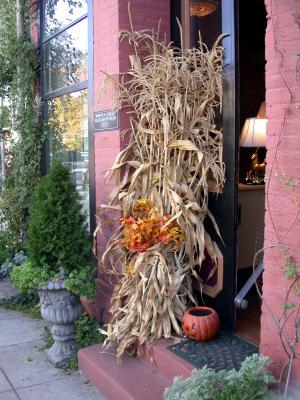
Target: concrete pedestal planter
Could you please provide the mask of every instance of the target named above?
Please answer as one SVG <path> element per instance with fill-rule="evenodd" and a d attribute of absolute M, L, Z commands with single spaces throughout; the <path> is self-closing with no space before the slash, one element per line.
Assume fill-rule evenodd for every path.
<path fill-rule="evenodd" d="M 57 367 L 61 368 L 65 367 L 68 362 L 76 353 L 76 340 L 75 342 L 76 329 L 75 322 L 79 317 L 83 309 L 78 296 L 68 291 L 65 287 L 65 279 L 64 279 L 50 281 L 43 287 L 38 290 L 41 304 L 41 316 L 47 321 L 53 324 L 51 331 L 53 337 L 55 341 L 51 348 L 45 351 L 49 360 L 49 361 Z"/>

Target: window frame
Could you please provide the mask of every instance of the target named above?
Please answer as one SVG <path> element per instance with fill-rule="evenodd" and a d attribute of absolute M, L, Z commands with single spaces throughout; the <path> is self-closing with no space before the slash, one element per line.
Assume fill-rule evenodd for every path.
<path fill-rule="evenodd" d="M 85 19 L 87 19 L 88 25 L 88 56 L 90 52 L 90 34 L 89 27 L 90 23 L 89 19 L 89 15 L 92 8 L 90 6 L 91 0 L 88 0 L 88 13 L 83 14 L 83 15 L 65 26 L 48 37 L 46 39 L 45 32 L 45 9 L 44 5 L 47 0 L 41 0 L 40 19 L 40 36 L 41 38 L 40 43 L 41 65 L 41 75 L 40 79 L 41 85 L 41 96 L 42 102 L 50 100 L 56 97 L 71 93 L 79 90 L 88 89 L 88 84 L 89 80 L 81 81 L 77 83 L 70 85 L 45 93 L 45 61 L 45 47 L 47 43 L 64 32 L 71 28 Z M 91 69 L 89 63 L 89 57 L 88 60 L 88 79 Z"/>
<path fill-rule="evenodd" d="M 190 11 L 189 13 L 190 0 L 181 0 L 181 17 L 182 37 L 183 45 L 184 49 L 189 49 L 190 47 Z"/>

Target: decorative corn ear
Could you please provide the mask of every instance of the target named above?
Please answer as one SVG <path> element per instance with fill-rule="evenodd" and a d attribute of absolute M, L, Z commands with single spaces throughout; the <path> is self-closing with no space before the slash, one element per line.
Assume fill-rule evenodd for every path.
<path fill-rule="evenodd" d="M 222 65 L 223 49 L 219 44 L 221 36 L 210 51 L 200 40 L 197 48 L 185 50 L 176 48 L 160 41 L 158 33 L 151 31 L 134 32 L 124 31 L 120 34 L 121 40 L 128 40 L 133 49 L 130 70 L 125 74 L 107 76 L 106 82 L 113 83 L 119 108 L 127 111 L 132 128 L 121 133 L 126 136 L 127 147 L 118 155 L 108 175 L 119 183 L 111 198 L 110 204 L 101 206 L 101 210 L 117 210 L 121 212 L 120 225 L 108 242 L 100 263 L 107 273 L 114 275 L 117 280 L 112 299 L 112 320 L 108 330 L 107 344 L 117 345 L 117 355 L 121 356 L 125 350 L 141 353 L 143 342 L 182 333 L 178 323 L 190 302 L 195 303 L 192 293 L 191 277 L 199 278 L 196 272 L 203 262 L 205 247 L 211 258 L 216 259 L 214 244 L 204 228 L 203 222 L 206 217 L 211 219 L 218 234 L 218 226 L 208 209 L 208 191 L 221 192 L 224 181 L 224 165 L 222 159 L 222 132 L 215 122 L 219 118 L 222 104 Z M 101 217 L 100 221 L 95 236 L 101 229 Z"/>

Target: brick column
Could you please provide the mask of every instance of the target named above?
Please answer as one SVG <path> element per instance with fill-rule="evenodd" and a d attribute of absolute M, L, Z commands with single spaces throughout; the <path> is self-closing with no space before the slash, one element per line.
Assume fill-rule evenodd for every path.
<path fill-rule="evenodd" d="M 38 20 L 39 14 L 39 1 L 37 0 L 30 0 L 29 4 L 30 14 L 30 34 L 32 43 L 37 46 L 39 45 L 39 18 Z"/>
<path fill-rule="evenodd" d="M 268 16 L 268 22 L 266 36 L 266 96 L 268 124 L 267 151 L 267 169 L 268 183 L 266 187 L 265 241 L 265 247 L 277 245 L 279 241 L 290 248 L 290 255 L 300 264 L 300 220 L 299 216 L 300 194 L 300 90 L 299 82 L 300 50 L 300 31 L 299 27 L 300 13 L 300 2 L 296 0 L 285 1 L 279 0 L 265 0 Z M 261 343 L 260 348 L 262 353 L 271 357 L 274 362 L 273 371 L 278 375 L 282 367 L 288 359 L 283 349 L 280 341 L 277 327 L 271 317 L 271 313 L 278 317 L 282 314 L 285 295 L 290 284 L 284 277 L 283 269 L 284 257 L 277 247 L 271 247 L 264 252 L 263 299 L 261 326 Z M 289 338 L 293 338 L 295 318 L 292 317 L 286 326 L 285 331 Z M 300 380 L 300 362 L 294 363 L 293 374 Z M 289 302 L 294 301 L 299 304 L 299 298 L 292 292 Z"/>
<path fill-rule="evenodd" d="M 129 61 L 128 57 L 132 50 L 126 42 L 118 43 L 118 30 L 129 30 L 128 2 L 123 0 L 102 0 L 94 2 L 93 10 L 94 30 L 94 111 L 106 110 L 113 106 L 109 97 L 99 97 L 99 93 L 104 77 L 103 71 L 109 73 L 115 73 L 127 71 L 129 66 Z M 125 113 L 121 111 L 120 122 L 120 130 L 95 133 L 95 160 L 96 182 L 96 206 L 107 204 L 109 195 L 114 187 L 114 182 L 107 182 L 104 177 L 106 170 L 110 168 L 121 148 L 120 132 L 128 127 L 128 119 Z M 170 25 L 170 17 L 169 0 L 131 0 L 131 7 L 132 19 L 135 30 L 150 29 L 157 27 L 159 19 L 161 21 L 161 31 L 169 37 Z M 108 320 L 107 310 L 110 305 L 110 299 L 112 288 L 104 274 L 99 273 L 98 281 L 99 293 L 94 302 L 92 312 L 101 319 Z M 107 240 L 112 235 L 112 228 L 108 227 L 98 241 L 98 249 L 101 256 Z M 107 220 L 110 215 L 106 215 Z"/>

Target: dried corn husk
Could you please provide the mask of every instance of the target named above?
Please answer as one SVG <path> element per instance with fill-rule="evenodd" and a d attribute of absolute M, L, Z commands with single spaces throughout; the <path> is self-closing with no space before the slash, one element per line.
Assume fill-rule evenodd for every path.
<path fill-rule="evenodd" d="M 107 267 L 106 272 L 119 276 L 120 280 L 114 290 L 111 312 L 113 317 L 106 344 L 116 344 L 119 357 L 128 348 L 139 350 L 146 339 L 153 340 L 162 337 L 169 337 L 173 333 L 181 333 L 177 320 L 181 318 L 188 303 L 193 300 L 191 285 L 191 273 L 196 276 L 195 267 L 203 262 L 205 247 L 213 259 L 217 259 L 214 246 L 203 224 L 205 217 L 210 218 L 218 233 L 217 224 L 208 209 L 208 195 L 210 188 L 217 192 L 221 191 L 224 181 L 224 165 L 222 159 L 222 131 L 215 125 L 215 119 L 221 108 L 222 90 L 222 59 L 223 51 L 219 44 L 221 36 L 210 51 L 202 42 L 198 48 L 182 51 L 159 41 L 156 33 L 152 31 L 133 32 L 123 31 L 120 35 L 122 40 L 127 39 L 134 49 L 134 54 L 131 58 L 131 68 L 126 74 L 114 76 L 108 75 L 106 80 L 117 88 L 116 97 L 118 107 L 127 110 L 132 128 L 122 133 L 128 137 L 128 146 L 120 152 L 108 174 L 108 178 L 114 177 L 119 183 L 111 198 L 110 207 L 120 207 L 123 218 L 132 215 L 132 208 L 135 201 L 142 198 L 150 199 L 161 215 L 172 215 L 185 235 L 185 241 L 179 250 L 161 246 L 137 255 L 127 251 L 120 244 L 122 240 L 122 227 L 118 230 L 108 242 L 106 250 L 102 256 L 101 265 Z M 127 265 L 130 272 L 123 274 Z M 114 267 L 121 264 L 121 270 Z"/>
<path fill-rule="evenodd" d="M 123 276 L 117 285 L 113 294 L 111 311 L 113 318 L 108 330 L 109 334 L 106 343 L 117 345 L 117 356 L 119 357 L 128 349 L 139 352 L 143 343 L 147 340 L 152 341 L 161 337 L 169 338 L 174 332 L 180 334 L 181 330 L 178 322 L 187 306 L 188 302 L 188 298 L 185 293 L 190 291 L 190 285 L 189 278 L 187 274 L 188 270 L 180 268 L 175 269 L 170 261 L 170 256 L 164 255 L 164 251 L 162 249 L 141 253 L 138 257 L 135 263 L 136 267 L 135 273 Z M 195 300 L 190 296 L 193 301 Z"/>

